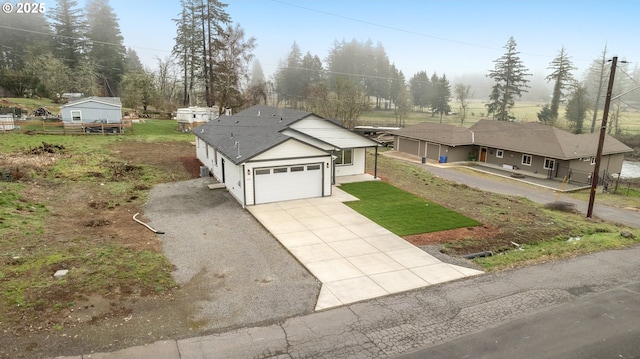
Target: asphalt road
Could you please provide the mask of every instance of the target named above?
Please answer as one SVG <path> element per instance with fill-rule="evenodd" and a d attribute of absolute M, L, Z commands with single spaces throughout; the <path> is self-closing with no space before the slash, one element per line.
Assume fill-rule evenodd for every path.
<path fill-rule="evenodd" d="M 588 202 L 574 199 L 565 195 L 558 196 L 557 192 L 550 189 L 526 184 L 519 181 L 511 180 L 503 180 L 497 181 L 490 175 L 480 175 L 461 170 L 454 167 L 441 167 L 429 165 L 416 164 L 414 165 L 421 166 L 439 177 L 480 189 L 486 191 L 508 195 L 520 196 L 525 197 L 534 202 L 542 204 L 552 203 L 557 200 L 562 202 L 573 203 L 578 211 L 586 215 L 588 206 Z M 598 194 L 596 194 L 596 199 L 594 203 L 593 212 L 594 217 L 636 228 L 640 228 L 640 212 L 627 210 L 600 205 L 597 202 Z"/>
<path fill-rule="evenodd" d="M 175 359 L 224 358 L 228 359 L 361 358 L 630 358 L 637 355 L 640 295 L 640 246 L 628 249 L 597 253 L 563 261 L 485 275 L 429 287 L 319 312 L 289 318 L 283 321 L 204 336 L 178 340 L 167 340 L 110 353 L 93 353 L 90 357 L 100 359 L 150 358 L 159 359 Z"/>
<path fill-rule="evenodd" d="M 428 347 L 412 353 L 396 357 L 398 359 L 490 358 L 494 359 L 527 358 L 549 359 L 586 358 L 640 358 L 640 282 L 619 287 L 598 294 L 588 295 L 569 303 L 520 318 L 481 332 L 463 336 L 439 345 Z"/>

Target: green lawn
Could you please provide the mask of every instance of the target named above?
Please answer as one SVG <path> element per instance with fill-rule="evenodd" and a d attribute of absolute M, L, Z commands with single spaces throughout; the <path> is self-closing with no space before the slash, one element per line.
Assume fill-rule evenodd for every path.
<path fill-rule="evenodd" d="M 389 230 L 397 235 L 402 236 L 446 230 L 480 225 L 480 223 L 451 210 L 418 197 L 408 192 L 399 189 L 387 183 L 379 181 L 371 181 L 367 182 L 342 184 L 341 189 L 361 200 L 348 202 L 346 204 L 363 215 Z"/>

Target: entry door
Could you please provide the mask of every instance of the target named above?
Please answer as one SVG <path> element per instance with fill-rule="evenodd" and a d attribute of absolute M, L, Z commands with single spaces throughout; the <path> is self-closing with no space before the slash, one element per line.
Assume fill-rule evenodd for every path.
<path fill-rule="evenodd" d="M 487 156 L 487 148 L 484 147 L 480 149 L 480 156 L 479 161 L 482 162 L 486 162 Z"/>

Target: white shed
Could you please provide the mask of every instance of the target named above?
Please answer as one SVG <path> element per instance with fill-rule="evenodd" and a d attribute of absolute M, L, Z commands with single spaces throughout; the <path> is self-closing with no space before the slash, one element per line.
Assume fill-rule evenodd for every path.
<path fill-rule="evenodd" d="M 12 114 L 7 114 L 3 115 L 0 115 L 0 132 L 8 131 L 13 130 L 16 128 L 13 116 Z"/>

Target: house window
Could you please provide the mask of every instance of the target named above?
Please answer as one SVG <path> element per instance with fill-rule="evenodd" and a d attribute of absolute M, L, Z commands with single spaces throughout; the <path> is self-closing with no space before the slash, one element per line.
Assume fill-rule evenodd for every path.
<path fill-rule="evenodd" d="M 595 165 L 596 161 L 596 157 L 591 157 L 590 162 L 591 165 Z"/>
<path fill-rule="evenodd" d="M 522 165 L 531 166 L 532 162 L 532 156 L 527 154 L 523 154 L 521 163 Z"/>
<path fill-rule="evenodd" d="M 205 145 L 205 155 L 208 160 L 209 157 L 209 145 Z"/>
<path fill-rule="evenodd" d="M 554 159 L 546 158 L 545 157 L 544 164 L 543 168 L 549 170 L 553 170 L 555 167 L 555 161 Z"/>
<path fill-rule="evenodd" d="M 77 110 L 72 110 L 74 111 L 70 111 L 71 119 L 72 122 L 81 122 L 82 120 L 81 115 L 81 111 Z"/>
<path fill-rule="evenodd" d="M 353 149 L 346 149 L 344 150 L 339 151 L 335 151 L 334 150 L 333 155 L 337 157 L 334 161 L 335 165 L 352 165 L 353 163 Z"/>
<path fill-rule="evenodd" d="M 216 148 L 214 148 L 213 161 L 214 165 L 217 166 L 218 164 L 217 158 L 218 156 L 218 152 Z"/>
<path fill-rule="evenodd" d="M 496 152 L 496 157 L 499 158 L 503 158 L 504 154 L 504 151 L 501 149 L 497 149 Z"/>

